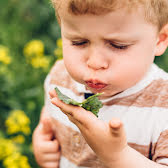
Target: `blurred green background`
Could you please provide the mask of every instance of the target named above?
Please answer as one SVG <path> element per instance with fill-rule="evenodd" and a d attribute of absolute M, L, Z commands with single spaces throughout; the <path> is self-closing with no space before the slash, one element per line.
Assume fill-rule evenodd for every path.
<path fill-rule="evenodd" d="M 38 168 L 33 155 L 32 148 L 32 132 L 38 123 L 40 112 L 44 102 L 44 95 L 43 84 L 46 76 L 54 62 L 62 56 L 60 33 L 60 29 L 56 21 L 54 10 L 49 0 L 23 0 L 25 1 L 17 0 L 0 0 L 0 168 Z"/>
<path fill-rule="evenodd" d="M 33 155 L 32 148 L 32 133 L 38 122 L 41 109 L 44 102 L 44 94 L 43 85 L 45 77 L 56 60 L 62 58 L 62 49 L 60 35 L 60 29 L 57 22 L 56 22 L 54 10 L 49 0 L 32 0 L 34 1 L 26 0 L 23 1 L 19 0 L 0 0 L 0 168 L 38 168 Z M 161 57 L 157 57 L 155 61 L 160 67 L 167 71 L 168 71 L 168 51 Z"/>

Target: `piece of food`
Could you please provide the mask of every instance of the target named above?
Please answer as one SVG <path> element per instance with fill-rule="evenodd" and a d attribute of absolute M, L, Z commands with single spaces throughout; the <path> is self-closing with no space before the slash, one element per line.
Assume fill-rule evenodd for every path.
<path fill-rule="evenodd" d="M 59 89 L 57 87 L 55 88 L 58 98 L 64 102 L 64 103 L 73 105 L 80 106 L 89 111 L 90 111 L 98 117 L 98 115 L 99 109 L 103 107 L 103 106 L 102 102 L 98 99 L 98 95 L 99 96 L 103 93 L 98 93 L 94 95 L 89 97 L 82 102 L 80 103 L 76 101 L 61 93 Z"/>

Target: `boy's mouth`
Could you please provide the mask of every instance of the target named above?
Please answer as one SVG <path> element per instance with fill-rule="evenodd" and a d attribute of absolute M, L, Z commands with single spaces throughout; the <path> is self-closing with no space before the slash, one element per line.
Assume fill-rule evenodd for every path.
<path fill-rule="evenodd" d="M 88 80 L 90 81 L 86 81 L 86 85 L 91 88 L 93 88 L 99 90 L 100 90 L 106 87 L 108 85 L 100 81 L 96 80 Z"/>

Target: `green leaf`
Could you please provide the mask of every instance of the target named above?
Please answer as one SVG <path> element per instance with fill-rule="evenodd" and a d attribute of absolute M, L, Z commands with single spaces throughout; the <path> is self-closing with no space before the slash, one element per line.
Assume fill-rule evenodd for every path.
<path fill-rule="evenodd" d="M 64 103 L 73 105 L 80 106 L 87 110 L 87 111 L 91 111 L 92 113 L 98 117 L 98 115 L 99 109 L 103 107 L 103 106 L 102 102 L 98 99 L 98 96 L 102 95 L 102 93 L 98 93 L 94 95 L 89 97 L 86 99 L 81 103 L 80 103 L 76 101 L 61 93 L 59 89 L 57 87 L 55 88 L 58 98 L 64 102 Z"/>
<path fill-rule="evenodd" d="M 59 99 L 63 101 L 64 103 L 74 105 L 80 106 L 82 104 L 80 103 L 79 103 L 76 101 L 61 93 L 59 89 L 56 87 L 55 89 Z"/>
<path fill-rule="evenodd" d="M 82 107 L 87 110 L 90 111 L 98 117 L 98 115 L 99 109 L 103 107 L 103 106 L 102 102 L 98 99 L 98 95 L 99 96 L 103 93 L 98 93 L 94 95 L 89 97 L 84 101 L 82 103 Z"/>

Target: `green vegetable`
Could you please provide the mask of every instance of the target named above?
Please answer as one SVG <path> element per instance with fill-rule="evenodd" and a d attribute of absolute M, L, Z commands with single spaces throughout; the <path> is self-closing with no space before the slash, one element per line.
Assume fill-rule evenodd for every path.
<path fill-rule="evenodd" d="M 98 95 L 99 96 L 103 93 L 98 93 L 94 95 L 89 97 L 82 102 L 80 103 L 76 101 L 61 93 L 59 89 L 57 87 L 55 88 L 58 98 L 64 102 L 64 103 L 73 105 L 78 106 L 80 106 L 89 111 L 90 111 L 98 117 L 98 113 L 100 108 L 104 106 L 103 105 L 102 102 L 98 99 Z"/>

